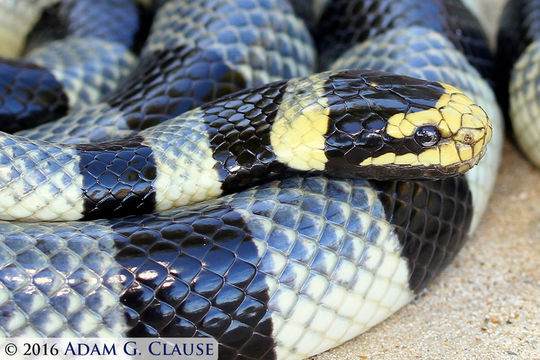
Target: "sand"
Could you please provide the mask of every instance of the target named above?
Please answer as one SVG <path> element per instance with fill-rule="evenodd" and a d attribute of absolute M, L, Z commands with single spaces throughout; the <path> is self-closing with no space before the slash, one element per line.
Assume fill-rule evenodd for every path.
<path fill-rule="evenodd" d="M 513 145 L 506 141 L 499 175 L 489 206 L 475 235 L 471 238 L 455 260 L 428 289 L 410 304 L 388 319 L 368 332 L 339 347 L 313 358 L 317 360 L 401 359 L 540 359 L 540 243 L 540 170 L 533 167 Z M 479 1 L 483 16 L 482 22 L 493 40 L 503 0 Z"/>

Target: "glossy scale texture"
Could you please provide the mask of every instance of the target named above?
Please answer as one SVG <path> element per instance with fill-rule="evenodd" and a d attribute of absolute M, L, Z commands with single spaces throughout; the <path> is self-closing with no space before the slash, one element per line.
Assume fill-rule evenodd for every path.
<path fill-rule="evenodd" d="M 128 48 L 132 47 L 139 28 L 139 20 L 137 8 L 132 0 L 62 0 L 43 10 L 41 18 L 27 37 L 26 51 L 36 48 L 41 47 L 48 42 L 69 37 L 88 39 L 97 38 L 110 42 L 120 44 Z"/>
<path fill-rule="evenodd" d="M 0 66 L 9 68 L 11 73 L 4 77 L 13 76 L 9 85 L 0 89 L 0 95 L 4 100 L 0 105 L 0 112 L 4 112 L 6 117 L 5 123 L 10 123 L 9 127 L 4 127 L 3 131 L 14 132 L 30 128 L 59 119 L 79 105 L 94 103 L 104 94 L 111 90 L 116 84 L 130 69 L 135 60 L 127 47 L 133 39 L 138 28 L 138 19 L 135 6 L 130 0 L 98 1 L 78 1 L 64 0 L 51 5 L 46 1 L 21 0 L 19 5 L 6 2 L 1 5 L 2 24 L 9 24 L 9 14 L 18 6 L 29 7 L 38 12 L 42 10 L 47 15 L 50 11 L 57 12 L 53 19 L 43 14 L 43 22 L 38 21 L 34 28 L 39 37 L 33 42 L 33 34 L 28 34 L 24 60 L 8 60 L 0 59 Z M 27 83 L 30 78 L 59 82 L 62 86 L 55 88 L 56 94 L 47 96 L 45 92 L 35 84 Z M 25 28 L 32 26 L 31 19 L 26 19 L 29 23 L 16 24 L 22 36 L 26 35 Z M 32 64 L 40 67 L 42 75 L 38 76 L 32 69 Z M 47 114 L 37 112 L 39 107 L 46 107 L 50 109 Z M 21 97 L 20 88 L 24 90 L 25 96 Z M 14 107 L 19 102 L 21 106 Z"/>
<path fill-rule="evenodd" d="M 36 334 L 54 336 L 99 336 L 122 333 L 133 336 L 178 336 L 213 335 L 220 343 L 220 359 L 299 358 L 322 351 L 360 333 L 401 306 L 428 283 L 455 255 L 463 243 L 471 218 L 471 196 L 463 177 L 436 182 L 369 183 L 362 180 L 333 180 L 320 177 L 295 177 L 189 207 L 155 214 L 111 220 L 49 224 L 0 223 L 1 246 L 0 290 L 14 293 L 0 303 L 3 333 L 9 336 Z M 303 309 L 313 313 L 308 319 L 296 313 Z M 44 283 L 38 280 L 45 277 L 54 281 Z M 68 279 L 86 279 L 82 284 Z"/>
<path fill-rule="evenodd" d="M 13 132 L 26 128 L 30 128 L 56 119 L 66 114 L 69 108 L 68 99 L 64 91 L 63 85 L 45 68 L 31 64 L 22 64 L 7 60 L 3 60 L 0 64 L 0 131 Z"/>
<path fill-rule="evenodd" d="M 166 3 L 158 10 L 147 41 L 141 53 L 139 65 L 116 91 L 107 96 L 101 104 L 75 112 L 57 122 L 20 133 L 30 138 L 61 142 L 96 142 L 110 140 L 153 125 L 182 113 L 212 99 L 240 89 L 261 85 L 270 81 L 306 75 L 312 71 L 314 66 L 314 51 L 311 38 L 305 26 L 294 14 L 289 4 L 284 0 L 274 3 L 264 0 L 245 0 L 231 3 L 224 0 L 206 0 L 198 3 L 185 0 L 173 0 Z"/>
<path fill-rule="evenodd" d="M 501 16 L 501 25 L 498 36 L 498 52 L 501 58 L 499 76 L 499 89 L 498 95 L 503 106 L 507 106 L 508 114 L 517 144 L 533 164 L 540 167 L 540 149 L 538 145 L 540 138 L 540 129 L 538 118 L 540 114 L 538 86 L 540 79 L 540 1 L 531 1 L 511 0 L 506 5 Z"/>
<path fill-rule="evenodd" d="M 353 45 L 391 29 L 404 28 L 415 26 L 425 27 L 439 32 L 452 42 L 457 49 L 464 53 L 471 64 L 476 67 L 483 77 L 493 82 L 494 63 L 486 37 L 479 22 L 460 1 L 448 0 L 421 1 L 407 0 L 337 0 L 329 3 L 322 16 L 323 20 L 318 26 L 317 46 L 320 52 L 320 68 L 325 69 L 342 53 Z"/>

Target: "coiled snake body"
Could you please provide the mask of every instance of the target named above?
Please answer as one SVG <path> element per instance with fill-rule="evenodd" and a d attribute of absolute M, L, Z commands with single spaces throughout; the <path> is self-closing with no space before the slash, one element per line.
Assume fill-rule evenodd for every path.
<path fill-rule="evenodd" d="M 1 133 L 0 172 L 0 216 L 6 221 L 0 222 L 0 328 L 5 336 L 213 336 L 219 341 L 220 359 L 300 358 L 316 354 L 358 335 L 399 309 L 424 287 L 455 257 L 469 232 L 478 200 L 463 175 L 428 181 L 405 181 L 414 178 L 431 179 L 465 172 L 483 156 L 493 131 L 484 111 L 460 91 L 449 85 L 372 71 L 338 70 L 277 82 L 238 92 L 165 121 L 217 95 L 283 77 L 303 75 L 313 66 L 310 49 L 299 51 L 310 38 L 300 24 L 288 27 L 262 21 L 258 6 L 271 12 L 282 6 L 289 22 L 295 16 L 287 3 L 244 1 L 235 3 L 237 13 L 230 13 L 231 1 L 203 1 L 214 15 L 200 13 L 203 31 L 188 21 L 178 26 L 196 37 L 177 39 L 170 29 L 176 10 L 199 16 L 199 5 L 177 10 L 185 1 L 169 1 L 159 10 L 138 66 L 128 80 L 98 103 L 74 109 L 70 126 L 67 117 L 15 135 Z M 231 17 L 248 18 L 256 25 L 271 24 L 292 38 L 292 45 L 285 45 L 283 37 L 250 52 L 252 60 L 265 51 L 266 63 L 247 71 L 227 32 L 215 43 L 199 38 L 199 32 L 215 31 Z M 271 61 L 277 50 L 308 61 L 294 70 L 290 60 Z M 471 65 L 449 44 L 448 57 L 468 71 Z M 437 38 L 442 51 L 447 51 L 443 36 L 428 31 L 426 38 Z M 240 42 L 255 41 L 249 32 L 238 31 Z M 201 80 L 210 68 L 217 71 L 217 80 Z M 285 175 L 289 177 L 251 188 L 246 187 Z M 467 89 L 474 97 L 483 98 L 479 89 Z M 199 203 L 193 203 L 239 190 L 243 191 Z M 157 65 L 150 59 L 157 53 L 161 54 Z M 215 22 L 203 20 L 213 16 L 221 20 Z M 97 139 L 108 142 L 83 144 Z M 71 141 L 71 145 L 51 141 Z"/>
<path fill-rule="evenodd" d="M 540 130 L 538 124 L 538 96 L 537 84 L 539 80 L 540 48 L 538 40 L 540 35 L 539 27 L 540 23 L 539 15 L 540 1 L 524 1 L 512 0 L 507 3 L 501 16 L 501 25 L 498 36 L 498 55 L 501 60 L 499 75 L 499 95 L 501 103 L 506 106 L 517 143 L 523 152 L 535 166 L 540 166 L 540 151 L 537 145 L 540 135 Z"/>

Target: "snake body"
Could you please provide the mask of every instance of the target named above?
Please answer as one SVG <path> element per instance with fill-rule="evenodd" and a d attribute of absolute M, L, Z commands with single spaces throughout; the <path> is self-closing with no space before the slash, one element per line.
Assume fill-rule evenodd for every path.
<path fill-rule="evenodd" d="M 276 80 L 309 74 L 314 68 L 314 51 L 311 38 L 304 24 L 295 16 L 291 7 L 285 0 L 274 2 L 255 0 L 235 2 L 214 0 L 200 3 L 187 1 L 169 1 L 158 10 L 147 41 L 141 52 L 138 64 L 118 90 L 108 94 L 95 106 L 81 108 L 54 122 L 20 132 L 25 137 L 49 141 L 79 143 L 104 141 L 128 135 L 194 108 L 208 101 L 235 91 Z"/>
<path fill-rule="evenodd" d="M 442 34 L 459 50 L 465 55 L 467 59 L 480 73 L 483 77 L 493 84 L 494 61 L 489 48 L 486 37 L 476 18 L 467 9 L 461 1 L 449 0 L 421 1 L 410 0 L 390 1 L 340 0 L 331 2 L 326 8 L 322 16 L 326 20 L 321 22 L 319 27 L 318 44 L 321 66 L 327 68 L 334 59 L 355 43 L 361 42 L 369 38 L 385 32 L 390 29 L 401 29 L 417 26 L 433 30 Z"/>
<path fill-rule="evenodd" d="M 32 46 L 32 34 L 28 34 L 28 45 L 22 60 L 6 60 L 0 62 L 0 72 L 2 79 L 1 99 L 3 115 L 0 119 L 0 130 L 12 132 L 49 122 L 67 114 L 69 110 L 84 105 L 96 103 L 103 95 L 113 90 L 116 85 L 131 69 L 136 60 L 129 50 L 130 36 L 134 37 L 137 24 L 132 21 L 137 12 L 128 1 L 118 1 L 113 4 L 109 2 L 66 1 L 50 8 L 62 13 L 64 21 L 54 21 L 56 27 L 61 27 L 64 37 L 45 44 Z M 24 18 L 29 17 L 31 13 L 14 11 L 12 3 L 2 2 L 0 8 L 4 14 L 19 14 L 18 32 L 24 34 L 25 25 Z M 106 24 L 118 24 L 115 26 L 106 26 L 83 20 L 96 19 L 101 12 L 108 15 L 100 20 Z M 50 21 L 33 19 L 38 23 L 34 29 L 51 28 Z M 45 3 L 36 2 L 27 5 L 38 8 Z M 45 38 L 53 37 L 44 35 L 44 31 L 34 30 Z M 129 20 L 124 19 L 119 14 L 127 16 Z M 82 13 L 86 14 L 80 19 Z M 39 26 L 44 23 L 48 25 Z"/>
<path fill-rule="evenodd" d="M 405 304 L 448 264 L 462 245 L 470 223 L 472 209 L 470 192 L 463 178 L 450 178 L 433 186 L 406 182 L 371 184 L 362 180 L 348 181 L 317 178 L 293 178 L 186 208 L 150 215 L 112 220 L 51 224 L 1 223 L 2 287 L 1 323 L 4 334 L 14 336 L 213 336 L 220 342 L 220 358 L 301 358 L 318 353 L 354 337 L 385 318 Z"/>
<path fill-rule="evenodd" d="M 170 1 L 161 8 L 138 66 L 124 84 L 131 91 L 113 90 L 101 104 L 81 108 L 74 126 L 64 131 L 65 119 L 14 135 L 2 134 L 2 181 L 1 194 L 23 210 L 2 209 L 2 214 L 19 221 L 0 221 L 0 330 L 7 336 L 213 336 L 219 341 L 220 359 L 289 359 L 309 357 L 351 339 L 395 312 L 428 285 L 455 256 L 480 217 L 488 195 L 478 195 L 478 189 L 491 183 L 480 172 L 433 181 L 342 179 L 327 175 L 362 175 L 382 179 L 419 176 L 424 177 L 465 171 L 483 155 L 492 132 L 485 113 L 465 95 L 480 102 L 500 129 L 500 117 L 491 89 L 455 47 L 438 32 L 425 28 L 399 28 L 344 55 L 330 72 L 278 82 L 237 93 L 184 113 L 207 98 L 188 97 L 185 107 L 173 97 L 161 98 L 184 81 L 180 64 L 151 67 L 152 46 L 172 56 L 171 45 L 184 51 L 180 63 L 210 55 L 222 65 L 222 46 L 195 36 L 195 40 L 176 39 L 171 15 L 183 1 Z M 464 89 L 465 94 L 450 86 L 378 72 L 337 70 L 365 65 L 343 62 L 367 60 L 367 52 L 376 58 L 370 68 L 406 73 L 434 81 L 446 81 Z M 495 174 L 501 142 L 498 134 L 478 167 Z M 180 208 L 176 206 L 241 189 L 284 172 L 294 176 Z M 99 108 L 109 111 L 114 98 L 119 119 L 87 127 Z M 239 14 L 258 15 L 256 4 L 270 7 L 270 2 L 235 1 Z M 242 79 L 240 87 L 257 85 L 243 66 L 232 72 Z M 217 17 L 222 26 L 225 10 L 211 16 L 192 8 L 187 13 L 202 19 Z M 174 104 L 164 113 L 160 105 L 156 118 L 141 97 L 153 104 Z M 207 8 L 231 10 L 227 1 L 204 1 Z M 80 142 L 109 139 L 115 135 L 128 135 L 132 138 L 91 144 Z M 71 219 L 127 215 L 140 214 L 92 221 L 65 221 Z M 294 75 L 286 69 L 285 75 L 263 75 L 264 82 Z M 419 47 L 410 56 L 396 49 Z M 442 134 L 442 140 L 431 143 L 432 132 Z M 192 62 L 183 75 L 197 74 Z M 435 150 L 436 156 L 420 156 L 426 149 Z M 197 33 L 188 22 L 178 27 Z M 141 69 L 152 69 L 149 76 L 141 78 Z M 58 198 L 72 203 L 49 205 Z M 280 12 L 293 15 L 284 2 Z M 163 86 L 154 79 L 171 77 Z M 55 144 L 51 140 L 63 140 L 77 144 Z M 35 204 L 50 206 L 27 212 Z M 215 22 L 207 21 L 208 29 L 215 31 Z M 198 45 L 211 52 L 196 53 Z M 159 75 L 160 68 L 176 70 Z M 46 219 L 63 222 L 26 222 Z M 93 211 L 84 212 L 92 199 Z M 22 206 L 24 195 L 32 199 Z M 157 124 L 139 133 L 133 131 Z"/>
<path fill-rule="evenodd" d="M 413 178 L 434 178 L 455 175 L 470 169 L 482 157 L 491 138 L 491 128 L 484 111 L 458 90 L 444 85 L 376 72 L 344 71 L 323 73 L 289 82 L 278 82 L 255 89 L 250 89 L 211 103 L 141 132 L 133 137 L 108 143 L 69 145 L 28 140 L 19 136 L 0 134 L 2 174 L 0 184 L 1 219 L 10 220 L 70 220 L 112 217 L 135 213 L 169 209 L 241 189 L 284 174 L 288 170 L 317 171 L 340 176 L 359 176 L 378 179 Z M 382 97 L 391 103 L 379 110 L 371 105 Z M 436 132 L 437 140 L 423 139 L 422 129 Z"/>
<path fill-rule="evenodd" d="M 509 1 L 504 8 L 501 18 L 501 26 L 499 31 L 498 52 L 501 59 L 500 84 L 499 95 L 502 103 L 508 107 L 508 111 L 517 144 L 534 165 L 540 166 L 540 151 L 536 143 L 540 140 L 540 128 L 537 121 L 539 112 L 538 103 L 539 96 L 536 84 L 539 80 L 540 60 L 540 14 L 540 1 Z"/>

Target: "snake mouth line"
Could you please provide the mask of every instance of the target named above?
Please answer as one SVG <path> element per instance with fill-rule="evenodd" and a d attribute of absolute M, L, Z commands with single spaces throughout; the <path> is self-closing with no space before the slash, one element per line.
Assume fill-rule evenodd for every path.
<path fill-rule="evenodd" d="M 449 172 L 452 172 L 463 173 L 471 169 L 479 163 L 482 158 L 483 158 L 487 151 L 487 147 L 483 147 L 478 154 L 477 154 L 470 159 L 462 162 L 458 164 L 450 165 L 447 168 Z"/>

